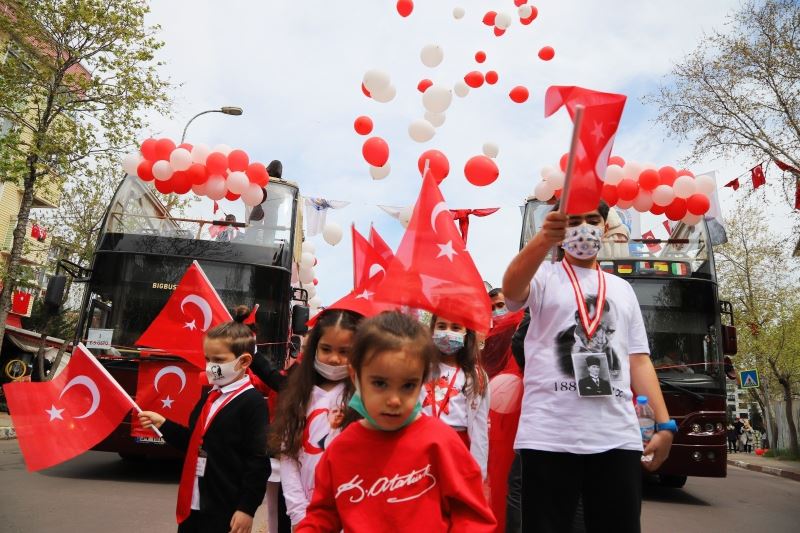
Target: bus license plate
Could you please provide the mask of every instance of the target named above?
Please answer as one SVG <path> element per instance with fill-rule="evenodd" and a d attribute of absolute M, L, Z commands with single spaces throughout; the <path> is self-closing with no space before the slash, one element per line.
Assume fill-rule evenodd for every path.
<path fill-rule="evenodd" d="M 149 436 L 145 437 L 136 437 L 135 440 L 137 443 L 146 444 L 150 444 L 161 445 L 165 444 L 164 439 L 156 436 Z"/>

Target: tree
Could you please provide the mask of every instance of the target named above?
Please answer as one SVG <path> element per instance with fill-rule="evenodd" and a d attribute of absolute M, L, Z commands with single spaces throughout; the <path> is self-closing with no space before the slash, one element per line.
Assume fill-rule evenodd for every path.
<path fill-rule="evenodd" d="M 0 66 L 0 116 L 11 121 L 16 127 L 0 141 L 0 175 L 6 180 L 20 184 L 23 192 L 0 298 L 0 342 L 3 336 L 12 293 L 20 278 L 20 260 L 35 187 L 60 187 L 65 177 L 90 174 L 97 157 L 120 153 L 134 142 L 135 136 L 145 125 L 141 112 L 148 109 L 166 112 L 168 83 L 159 77 L 154 54 L 163 44 L 155 37 L 159 27 L 145 25 L 144 17 L 150 10 L 145 0 L 0 0 L 0 34 L 7 34 L 13 51 Z"/>
<path fill-rule="evenodd" d="M 654 94 L 645 97 L 645 102 L 659 106 L 658 121 L 677 139 L 693 141 L 691 159 L 700 162 L 710 154 L 729 159 L 748 154 L 754 163 L 779 160 L 800 170 L 800 4 L 794 0 L 748 0 L 729 17 L 724 31 L 714 30 L 703 38 L 695 49 L 673 67 L 672 73 Z M 794 205 L 794 189 L 800 176 L 784 172 L 782 182 L 784 194 L 790 205 Z"/>
<path fill-rule="evenodd" d="M 773 449 L 777 440 L 776 423 L 765 390 L 781 390 L 787 409 L 786 423 L 790 437 L 790 453 L 798 455 L 797 429 L 791 414 L 794 392 L 800 384 L 800 300 L 796 293 L 798 267 L 796 260 L 790 257 L 788 244 L 780 245 L 782 241 L 771 232 L 759 208 L 746 200 L 741 200 L 734 211 L 736 215 L 726 220 L 729 241 L 716 249 L 716 256 L 720 297 L 732 301 L 739 334 L 739 354 L 736 365 L 741 369 L 757 368 L 762 379 L 762 388 L 750 390 L 751 396 L 759 403 L 770 425 Z"/>

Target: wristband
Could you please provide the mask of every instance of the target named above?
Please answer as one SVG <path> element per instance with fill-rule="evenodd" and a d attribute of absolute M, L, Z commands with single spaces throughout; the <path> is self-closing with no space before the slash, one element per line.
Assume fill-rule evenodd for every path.
<path fill-rule="evenodd" d="M 674 419 L 670 419 L 670 420 L 664 423 L 657 423 L 655 426 L 655 431 L 657 432 L 666 430 L 674 433 L 678 433 L 678 427 L 676 422 Z"/>

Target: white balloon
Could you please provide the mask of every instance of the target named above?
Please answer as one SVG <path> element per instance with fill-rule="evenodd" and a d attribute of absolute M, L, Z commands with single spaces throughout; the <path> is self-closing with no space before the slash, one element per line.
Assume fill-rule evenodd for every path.
<path fill-rule="evenodd" d="M 541 169 L 540 174 L 540 176 L 544 182 L 548 180 L 551 173 L 556 169 L 550 166 L 546 166 Z"/>
<path fill-rule="evenodd" d="M 439 84 L 433 84 L 422 95 L 423 104 L 426 110 L 433 113 L 441 113 L 445 112 L 452 102 L 452 91 L 448 88 Z"/>
<path fill-rule="evenodd" d="M 227 180 L 227 188 L 231 193 L 241 195 L 247 189 L 250 184 L 248 177 L 244 172 L 238 171 L 234 171 L 229 174 Z"/>
<path fill-rule="evenodd" d="M 406 206 L 401 209 L 399 213 L 398 219 L 403 227 L 407 228 L 411 218 L 413 211 L 414 206 Z"/>
<path fill-rule="evenodd" d="M 225 155 L 226 156 L 232 151 L 231 147 L 225 144 L 218 144 L 212 148 L 211 152 L 219 152 Z"/>
<path fill-rule="evenodd" d="M 211 175 L 206 182 L 206 195 L 211 199 L 217 201 L 225 197 L 227 190 L 225 178 L 220 175 Z"/>
<path fill-rule="evenodd" d="M 553 197 L 554 189 L 549 182 L 542 181 L 538 183 L 535 187 L 534 192 L 534 196 L 539 200 L 543 202 L 549 201 Z"/>
<path fill-rule="evenodd" d="M 647 191 L 641 190 L 633 201 L 633 207 L 638 211 L 642 213 L 649 211 L 653 204 L 653 199 L 651 193 Z"/>
<path fill-rule="evenodd" d="M 444 55 L 443 50 L 439 45 L 429 44 L 422 48 L 420 55 L 421 60 L 424 65 L 430 68 L 437 67 L 443 60 Z"/>
<path fill-rule="evenodd" d="M 408 130 L 409 135 L 414 141 L 422 143 L 431 140 L 435 134 L 435 128 L 431 123 L 423 119 L 417 119 L 410 124 Z"/>
<path fill-rule="evenodd" d="M 343 233 L 342 229 L 340 225 L 334 222 L 328 222 L 323 229 L 323 237 L 326 242 L 332 246 L 337 245 L 342 239 Z"/>
<path fill-rule="evenodd" d="M 621 200 L 621 199 L 617 201 L 616 207 L 623 210 L 624 210 L 628 209 L 633 206 L 633 201 Z"/>
<path fill-rule="evenodd" d="M 532 8 L 529 4 L 524 4 L 518 7 L 518 14 L 520 18 L 525 19 L 527 19 L 532 13 Z"/>
<path fill-rule="evenodd" d="M 303 252 L 305 252 L 313 254 L 315 253 L 316 249 L 315 245 L 310 241 L 304 241 L 301 246 L 302 253 Z"/>
<path fill-rule="evenodd" d="M 314 297 L 309 299 L 308 302 L 309 306 L 313 308 L 318 308 L 323 305 L 322 304 L 322 299 L 317 296 Z"/>
<path fill-rule="evenodd" d="M 640 174 L 644 168 L 640 163 L 634 162 L 627 162 L 623 168 L 623 177 L 628 179 L 632 179 L 635 181 L 637 181 Z"/>
<path fill-rule="evenodd" d="M 315 273 L 313 268 L 300 268 L 299 270 L 298 277 L 299 281 L 303 284 L 309 284 L 313 283 L 313 279 L 315 278 Z"/>
<path fill-rule="evenodd" d="M 443 113 L 433 113 L 426 111 L 423 117 L 436 128 L 441 127 L 444 123 L 446 119 L 446 115 Z"/>
<path fill-rule="evenodd" d="M 659 185 L 653 190 L 652 197 L 654 204 L 663 207 L 668 205 L 675 199 L 675 194 L 672 187 L 668 185 Z"/>
<path fill-rule="evenodd" d="M 465 13 L 465 9 L 462 7 L 455 7 L 453 10 L 453 17 L 458 20 L 462 19 L 464 17 Z"/>
<path fill-rule="evenodd" d="M 703 215 L 696 215 L 691 213 L 687 213 L 682 220 L 683 223 L 687 225 L 693 226 L 699 223 L 703 219 Z"/>
<path fill-rule="evenodd" d="M 192 189 L 193 193 L 199 196 L 205 196 L 207 193 L 207 187 L 205 182 L 201 184 L 194 184 L 192 185 Z"/>
<path fill-rule="evenodd" d="M 647 162 L 642 165 L 643 166 L 643 170 L 651 169 L 654 170 L 658 170 L 659 168 L 655 163 L 649 162 Z"/>
<path fill-rule="evenodd" d="M 315 258 L 313 254 L 308 252 L 302 252 L 299 263 L 301 268 L 313 268 Z"/>
<path fill-rule="evenodd" d="M 505 30 L 510 26 L 513 19 L 511 14 L 507 12 L 501 12 L 496 15 L 495 20 L 495 26 L 500 29 Z"/>
<path fill-rule="evenodd" d="M 258 205 L 262 202 L 263 198 L 263 193 L 262 188 L 258 185 L 254 183 L 248 183 L 247 187 L 241 195 L 243 202 L 248 206 L 254 206 Z"/>
<path fill-rule="evenodd" d="M 565 173 L 558 169 L 554 169 L 549 175 L 547 181 L 552 187 L 555 191 L 563 188 L 565 179 Z"/>
<path fill-rule="evenodd" d="M 160 160 L 154 163 L 152 167 L 152 172 L 156 180 L 163 181 L 169 180 L 173 173 L 173 169 L 168 161 Z"/>
<path fill-rule="evenodd" d="M 482 149 L 483 154 L 491 158 L 496 158 L 499 153 L 499 147 L 496 143 L 492 142 L 487 142 L 483 144 Z"/>
<path fill-rule="evenodd" d="M 676 178 L 672 186 L 676 197 L 685 199 L 695 193 L 696 187 L 694 177 L 683 175 Z"/>
<path fill-rule="evenodd" d="M 388 73 L 377 69 L 372 69 L 365 73 L 362 82 L 374 99 L 376 91 L 377 93 L 389 86 L 391 79 Z"/>
<path fill-rule="evenodd" d="M 138 166 L 140 162 L 144 159 L 139 153 L 129 153 L 123 157 L 121 162 L 122 166 L 126 173 L 133 176 L 137 176 L 138 172 Z"/>
<path fill-rule="evenodd" d="M 709 197 L 713 194 L 716 189 L 716 183 L 714 177 L 709 175 L 700 175 L 695 178 L 695 185 L 697 192 L 704 194 Z"/>
<path fill-rule="evenodd" d="M 171 152 L 169 160 L 172 167 L 175 171 L 183 171 L 188 169 L 192 163 L 192 157 L 190 152 L 184 148 L 176 148 Z"/>
<path fill-rule="evenodd" d="M 207 145 L 200 143 L 201 144 L 194 145 L 191 152 L 192 160 L 195 163 L 205 164 L 207 158 L 211 151 Z"/>
<path fill-rule="evenodd" d="M 392 84 L 380 90 L 371 93 L 373 99 L 380 103 L 387 103 L 394 99 L 396 95 L 396 89 Z"/>
<path fill-rule="evenodd" d="M 609 165 L 607 168 L 604 182 L 611 185 L 618 185 L 624 178 L 624 169 L 617 165 Z"/>
<path fill-rule="evenodd" d="M 313 280 L 312 283 L 303 286 L 303 288 L 307 291 L 308 295 L 308 298 L 311 299 L 315 297 L 317 293 L 316 288 L 313 283 Z"/>
<path fill-rule="evenodd" d="M 387 162 L 383 167 L 370 166 L 369 172 L 373 180 L 381 180 L 385 178 L 390 174 L 391 168 L 390 163 Z"/>
<path fill-rule="evenodd" d="M 471 88 L 462 80 L 459 81 L 454 84 L 454 91 L 457 97 L 463 98 L 467 96 Z"/>

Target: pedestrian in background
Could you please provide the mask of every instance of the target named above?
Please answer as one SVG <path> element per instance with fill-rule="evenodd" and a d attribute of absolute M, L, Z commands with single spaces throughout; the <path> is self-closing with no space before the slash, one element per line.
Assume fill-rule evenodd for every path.
<path fill-rule="evenodd" d="M 736 448 L 737 435 L 734 425 L 729 423 L 727 427 L 728 452 L 732 453 L 736 453 L 737 449 Z"/>

